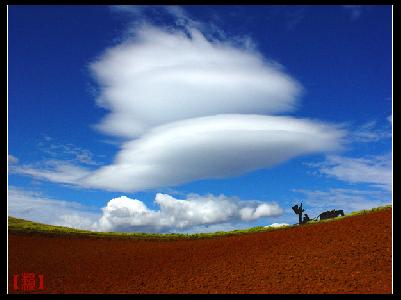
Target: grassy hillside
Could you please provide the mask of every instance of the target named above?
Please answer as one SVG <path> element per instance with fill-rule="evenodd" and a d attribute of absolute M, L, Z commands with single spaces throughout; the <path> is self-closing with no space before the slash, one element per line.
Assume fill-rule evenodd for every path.
<path fill-rule="evenodd" d="M 80 236 L 95 237 L 122 238 L 147 239 L 169 240 L 174 239 L 189 239 L 210 238 L 215 237 L 258 232 L 263 232 L 275 230 L 280 230 L 292 227 L 295 225 L 276 227 L 269 227 L 259 226 L 247 229 L 224 232 L 223 231 L 210 233 L 182 234 L 173 233 L 169 234 L 147 233 L 136 233 L 114 232 L 99 232 L 75 229 L 67 227 L 49 225 L 25 220 L 9 216 L 8 219 L 8 229 L 10 233 L 22 233 L 26 234 L 33 233 Z M 370 210 L 364 210 L 351 213 L 341 217 L 320 221 L 312 221 L 303 226 L 312 226 L 315 224 L 322 222 L 329 222 L 338 220 L 345 218 L 369 213 L 384 209 L 391 209 L 391 205 L 381 206 Z"/>

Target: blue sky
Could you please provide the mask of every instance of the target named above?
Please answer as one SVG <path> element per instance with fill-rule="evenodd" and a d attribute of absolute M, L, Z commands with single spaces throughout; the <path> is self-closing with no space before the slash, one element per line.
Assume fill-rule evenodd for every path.
<path fill-rule="evenodd" d="M 293 204 L 303 202 L 307 213 L 313 217 L 326 209 L 343 209 L 347 212 L 391 203 L 392 175 L 392 6 L 8 6 L 8 108 L 9 214 L 46 223 L 98 230 L 185 232 L 225 230 L 277 223 L 297 223 L 297 216 L 290 210 Z"/>

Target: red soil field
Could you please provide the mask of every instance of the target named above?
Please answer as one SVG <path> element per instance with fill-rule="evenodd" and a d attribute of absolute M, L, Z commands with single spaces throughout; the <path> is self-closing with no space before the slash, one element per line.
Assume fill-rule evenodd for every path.
<path fill-rule="evenodd" d="M 392 293 L 392 210 L 390 208 L 368 214 L 351 217 L 336 221 L 265 232 L 198 240 L 186 240 L 164 241 L 72 237 L 74 236 L 29 235 L 9 233 L 9 293 L 18 293 L 22 290 L 13 290 L 13 275 L 31 272 L 44 275 L 44 291 L 29 291 L 29 293 L 228 293 L 262 293 L 267 294 L 316 293 Z"/>

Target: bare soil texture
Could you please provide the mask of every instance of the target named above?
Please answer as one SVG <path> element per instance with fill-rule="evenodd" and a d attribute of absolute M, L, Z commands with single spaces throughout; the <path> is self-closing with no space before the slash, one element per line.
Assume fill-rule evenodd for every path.
<path fill-rule="evenodd" d="M 29 235 L 9 233 L 9 293 L 210 293 L 262 293 L 266 294 L 315 293 L 391 293 L 392 279 L 392 208 L 366 214 L 350 217 L 335 221 L 264 232 L 208 239 L 163 241 L 76 237 L 33 234 Z M 13 290 L 13 275 L 32 272 L 44 275 L 44 290 L 38 291 Z"/>

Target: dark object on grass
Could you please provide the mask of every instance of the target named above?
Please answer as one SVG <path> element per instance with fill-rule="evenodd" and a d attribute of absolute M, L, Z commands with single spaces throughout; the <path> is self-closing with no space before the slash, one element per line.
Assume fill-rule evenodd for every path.
<path fill-rule="evenodd" d="M 336 210 L 332 209 L 334 210 L 324 212 L 319 215 L 320 219 L 321 220 L 333 218 L 340 216 L 338 215 L 344 216 L 344 214 L 343 210 Z"/>
<path fill-rule="evenodd" d="M 307 223 L 310 219 L 308 215 L 309 214 L 304 214 L 303 223 Z"/>

